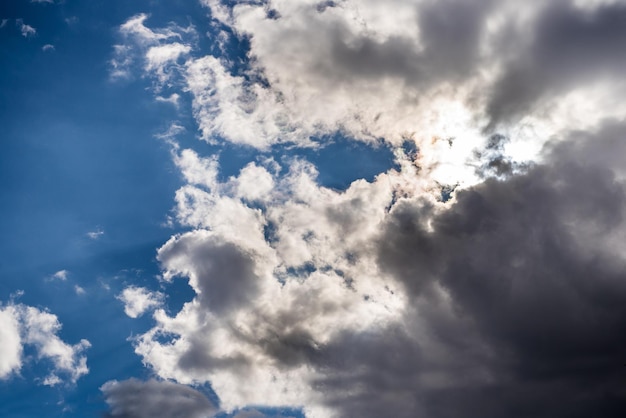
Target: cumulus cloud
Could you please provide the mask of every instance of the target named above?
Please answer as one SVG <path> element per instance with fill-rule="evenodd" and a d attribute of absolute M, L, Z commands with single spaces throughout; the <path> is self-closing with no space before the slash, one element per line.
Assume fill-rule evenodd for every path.
<path fill-rule="evenodd" d="M 226 412 L 253 405 L 302 407 L 308 417 L 503 417 L 623 416 L 625 412 L 623 361 L 626 290 L 624 282 L 625 186 L 623 83 L 620 78 L 623 2 L 463 1 L 310 1 L 228 2 L 205 0 L 215 25 L 228 28 L 230 35 L 249 44 L 245 65 L 237 65 L 227 56 L 205 55 L 175 27 L 148 29 L 145 14 L 132 18 L 119 29 L 128 35 L 128 48 L 144 60 L 143 72 L 161 83 L 158 62 L 176 65 L 166 80 L 191 97 L 193 114 L 202 139 L 218 145 L 224 141 L 262 151 L 235 175 L 222 179 L 219 154 L 207 156 L 174 143 L 182 128 L 174 124 L 163 137 L 171 143 L 173 159 L 186 183 L 176 193 L 175 220 L 187 230 L 170 238 L 157 252 L 165 281 L 187 280 L 196 295 L 177 312 L 154 311 L 154 326 L 135 340 L 135 350 L 159 377 L 183 384 L 210 383 Z M 269 156 L 285 144 L 302 147 L 323 146 L 325 136 L 339 133 L 348 138 L 391 147 L 396 165 L 369 181 L 360 178 L 341 191 L 319 185 L 317 167 L 301 158 Z M 142 393 L 142 384 L 134 381 L 127 393 Z"/>
<path fill-rule="evenodd" d="M 212 417 L 217 410 L 216 406 L 202 393 L 189 387 L 166 381 L 149 380 L 145 382 L 134 379 L 122 381 L 110 381 L 104 384 L 101 389 L 110 408 L 110 412 L 105 417 L 144 418 L 169 418 L 174 417 L 197 418 L 205 418 Z"/>
<path fill-rule="evenodd" d="M 51 364 L 51 369 L 48 375 L 42 378 L 42 384 L 52 386 L 68 381 L 74 383 L 89 371 L 83 351 L 90 347 L 90 343 L 84 339 L 74 345 L 69 345 L 61 340 L 57 335 L 61 328 L 58 318 L 51 313 L 21 304 L 10 304 L 0 307 L 0 333 L 2 337 L 2 344 L 0 350 L 0 378 L 5 379 L 19 372 L 24 362 L 23 351 L 25 346 L 30 346 L 34 348 L 38 360 L 45 360 Z"/>
<path fill-rule="evenodd" d="M 159 292 L 152 292 L 145 288 L 132 286 L 123 290 L 121 294 L 116 297 L 124 303 L 124 310 L 127 315 L 132 318 L 136 318 L 142 316 L 147 311 L 161 306 L 164 300 L 164 295 Z"/>

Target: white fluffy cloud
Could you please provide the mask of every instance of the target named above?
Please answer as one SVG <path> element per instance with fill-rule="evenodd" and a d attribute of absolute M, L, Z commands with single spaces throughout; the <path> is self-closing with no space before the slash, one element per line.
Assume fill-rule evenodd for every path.
<path fill-rule="evenodd" d="M 0 333 L 2 337 L 2 343 L 0 347 L 0 378 L 6 379 L 12 375 L 19 372 L 24 360 L 22 356 L 23 346 L 28 345 L 34 347 L 38 360 L 45 360 L 51 362 L 51 372 L 41 380 L 43 384 L 53 386 L 66 381 L 74 383 L 89 371 L 83 351 L 91 346 L 87 340 L 81 340 L 78 344 L 70 345 L 62 341 L 57 335 L 61 327 L 57 317 L 51 313 L 21 304 L 11 304 L 0 308 Z"/>
<path fill-rule="evenodd" d="M 56 272 L 52 275 L 51 275 L 49 279 L 52 280 L 56 280 L 65 281 L 68 279 L 70 272 L 67 270 L 63 269 Z"/>
<path fill-rule="evenodd" d="M 124 303 L 124 310 L 127 315 L 132 318 L 136 318 L 143 315 L 147 311 L 161 306 L 164 300 L 164 295 L 159 292 L 152 292 L 145 288 L 132 286 L 123 290 L 121 294 L 116 297 Z"/>

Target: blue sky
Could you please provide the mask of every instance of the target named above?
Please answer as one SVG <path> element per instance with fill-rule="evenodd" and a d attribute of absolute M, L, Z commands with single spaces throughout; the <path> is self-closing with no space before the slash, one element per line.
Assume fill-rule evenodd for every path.
<path fill-rule="evenodd" d="M 502 416 L 624 416 L 623 365 L 626 288 L 623 251 L 626 165 L 622 69 L 626 59 L 621 47 L 626 37 L 626 4 L 622 1 L 527 3 L 481 1 L 282 1 L 145 1 L 11 0 L 0 5 L 0 207 L 0 417 L 313 417 L 395 417 Z"/>

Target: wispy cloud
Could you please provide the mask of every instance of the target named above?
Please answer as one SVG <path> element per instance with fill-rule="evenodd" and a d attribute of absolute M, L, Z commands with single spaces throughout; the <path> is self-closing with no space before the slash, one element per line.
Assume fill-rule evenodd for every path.
<path fill-rule="evenodd" d="M 99 228 L 93 231 L 87 232 L 86 236 L 91 239 L 94 240 L 100 239 L 104 234 L 104 231 L 101 229 Z"/>
<path fill-rule="evenodd" d="M 23 36 L 27 38 L 35 36 L 37 32 L 35 28 L 31 26 L 24 23 L 22 19 L 16 19 L 16 25 L 19 29 L 22 35 Z"/>
<path fill-rule="evenodd" d="M 54 51 L 55 49 L 54 45 L 50 44 L 46 44 L 42 46 L 42 50 L 45 51 Z"/>
<path fill-rule="evenodd" d="M 70 273 L 69 271 L 64 269 L 65 270 L 59 270 L 49 277 L 49 280 L 55 280 L 66 281 L 68 278 Z"/>

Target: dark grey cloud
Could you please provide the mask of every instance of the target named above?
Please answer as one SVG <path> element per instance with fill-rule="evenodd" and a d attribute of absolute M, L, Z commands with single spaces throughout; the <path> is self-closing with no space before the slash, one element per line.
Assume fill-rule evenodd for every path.
<path fill-rule="evenodd" d="M 258 287 L 258 278 L 255 272 L 255 264 L 253 256 L 234 244 L 222 241 L 217 237 L 200 232 L 185 235 L 165 246 L 159 252 L 158 259 L 166 268 L 181 274 L 189 275 L 195 279 L 194 286 L 201 302 L 210 310 L 217 313 L 222 313 L 232 307 L 244 303 L 254 296 Z M 189 265 L 191 270 L 186 272 Z"/>
<path fill-rule="evenodd" d="M 416 44 L 415 40 L 407 36 L 394 36 L 382 41 L 365 34 L 355 38 L 347 33 L 346 29 L 338 26 L 329 31 L 332 45 L 330 60 L 325 70 L 330 76 L 340 74 L 349 79 L 357 76 L 373 80 L 388 77 L 398 77 L 410 84 L 429 86 L 444 79 L 448 81 L 468 78 L 475 74 L 480 56 L 480 43 L 484 28 L 484 23 L 493 2 L 489 0 L 462 1 L 454 0 L 427 2 L 415 8 L 415 28 L 407 28 L 407 33 L 420 33 L 421 45 Z"/>
<path fill-rule="evenodd" d="M 314 341 L 311 335 L 294 327 L 302 318 L 287 318 L 272 323 L 275 333 L 250 341 L 287 369 L 307 364 L 319 373 L 310 386 L 321 395 L 324 403 L 342 416 L 451 418 L 461 416 L 470 418 L 531 417 L 547 418 L 600 416 L 609 418 L 625 416 L 626 408 L 626 261 L 622 249 L 606 245 L 606 235 L 626 231 L 626 186 L 617 173 L 626 166 L 623 149 L 626 138 L 626 123 L 608 122 L 596 132 L 574 132 L 566 140 L 545 150 L 545 163 L 527 167 L 524 172 L 490 179 L 472 188 L 459 191 L 447 210 L 439 211 L 429 203 L 401 202 L 393 211 L 377 244 L 379 265 L 408 291 L 412 306 L 400 322 L 357 331 L 343 331 L 324 344 Z M 494 138 L 486 147 L 498 150 L 503 139 Z M 451 298 L 445 301 L 436 288 L 444 288 Z"/>
<path fill-rule="evenodd" d="M 379 261 L 382 267 L 399 279 L 416 299 L 430 297 L 428 291 L 437 284 L 448 290 L 458 315 L 471 323 L 460 334 L 474 333 L 494 357 L 484 363 L 492 379 L 487 383 L 469 386 L 455 386 L 444 390 L 416 389 L 419 403 L 431 417 L 475 416 L 546 417 L 623 416 L 626 412 L 625 373 L 626 331 L 626 261 L 621 248 L 606 247 L 605 237 L 612 232 L 626 230 L 624 223 L 626 196 L 624 185 L 615 175 L 626 163 L 620 151 L 626 138 L 626 124 L 608 123 L 594 135 L 577 133 L 569 140 L 547 150 L 547 162 L 504 180 L 491 179 L 473 188 L 458 192 L 455 204 L 439 215 L 426 205 L 405 204 L 397 208 L 380 242 Z M 424 373 L 414 357 L 406 356 L 406 370 L 413 369 L 415 378 Z M 609 165 L 597 157 L 617 154 Z M 460 351 L 461 358 L 473 361 Z"/>
<path fill-rule="evenodd" d="M 105 383 L 101 389 L 110 408 L 109 412 L 104 415 L 108 418 L 206 418 L 214 416 L 218 409 L 204 394 L 190 387 L 166 381 L 149 380 L 144 382 L 136 379 L 130 379 L 121 382 L 113 381 Z"/>
<path fill-rule="evenodd" d="M 626 61 L 626 53 L 623 49 L 626 39 L 626 4 L 618 2 L 591 9 L 580 8 L 568 1 L 547 2 L 532 26 L 519 28 L 511 38 L 532 40 L 528 47 L 520 47 L 518 42 L 502 43 L 496 53 L 512 55 L 501 78 L 494 85 L 487 107 L 487 111 L 491 119 L 491 129 L 501 122 L 510 122 L 530 111 L 537 102 L 543 99 L 554 101 L 562 94 L 574 88 L 607 78 L 621 79 Z M 513 48 L 514 53 L 506 51 Z"/>

